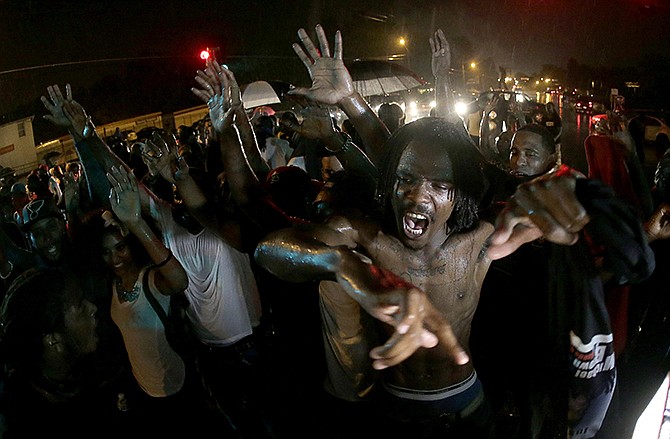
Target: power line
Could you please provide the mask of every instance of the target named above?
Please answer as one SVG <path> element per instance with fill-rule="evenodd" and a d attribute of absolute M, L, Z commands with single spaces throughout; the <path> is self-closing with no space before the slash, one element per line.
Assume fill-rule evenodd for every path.
<path fill-rule="evenodd" d="M 112 58 L 93 60 L 77 61 L 43 65 L 27 67 L 3 71 L 0 72 L 0 75 L 8 74 L 41 69 L 73 65 L 77 65 L 95 63 L 126 61 L 138 60 L 155 59 L 159 59 L 174 58 L 174 56 L 149 56 L 145 57 L 134 57 L 116 58 Z"/>
<path fill-rule="evenodd" d="M 0 71 L 0 76 L 8 74 L 16 73 L 35 70 L 51 68 L 64 66 L 111 62 L 128 61 L 138 60 L 159 59 L 177 58 L 177 56 L 147 56 L 145 57 L 133 57 L 113 58 L 90 60 L 67 62 L 35 66 L 13 69 L 4 71 Z M 244 56 L 229 56 L 225 59 L 285 59 L 294 60 L 295 56 L 262 55 L 246 55 Z"/>

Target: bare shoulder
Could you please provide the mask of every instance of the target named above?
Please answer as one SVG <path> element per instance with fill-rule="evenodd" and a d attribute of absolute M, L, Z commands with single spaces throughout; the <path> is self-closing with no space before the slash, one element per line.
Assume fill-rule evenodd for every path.
<path fill-rule="evenodd" d="M 468 261 L 473 262 L 483 262 L 487 260 L 486 251 L 488 247 L 489 238 L 494 231 L 494 227 L 491 223 L 484 221 L 480 221 L 474 228 L 467 231 L 454 234 L 447 239 L 442 247 L 440 258 L 464 258 Z"/>
<path fill-rule="evenodd" d="M 374 240 L 381 229 L 380 225 L 370 217 L 361 214 L 353 213 L 348 213 L 345 215 L 339 215 L 331 217 L 326 223 L 329 228 L 334 230 L 347 236 L 358 246 L 366 247 L 368 243 Z"/>
<path fill-rule="evenodd" d="M 494 227 L 491 223 L 484 221 L 480 221 L 476 227 L 467 231 L 454 234 L 445 242 L 445 245 L 452 246 L 457 243 L 471 243 L 471 245 L 478 247 L 483 247 L 491 234 L 493 233 Z"/>

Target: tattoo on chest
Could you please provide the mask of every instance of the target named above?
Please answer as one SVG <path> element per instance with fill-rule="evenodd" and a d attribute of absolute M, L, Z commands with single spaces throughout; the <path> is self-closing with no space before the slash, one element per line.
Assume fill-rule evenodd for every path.
<path fill-rule="evenodd" d="M 416 268 L 408 267 L 406 273 L 410 278 L 417 277 L 432 277 L 436 275 L 444 275 L 446 272 L 446 263 L 434 267 Z"/>

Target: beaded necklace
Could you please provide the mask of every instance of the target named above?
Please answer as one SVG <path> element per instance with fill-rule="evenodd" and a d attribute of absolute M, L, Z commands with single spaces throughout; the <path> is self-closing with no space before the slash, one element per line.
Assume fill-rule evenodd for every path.
<path fill-rule="evenodd" d="M 139 285 L 136 281 L 131 290 L 125 290 L 122 285 L 121 279 L 117 277 L 116 280 L 117 292 L 121 302 L 133 302 L 138 298 L 139 294 Z"/>

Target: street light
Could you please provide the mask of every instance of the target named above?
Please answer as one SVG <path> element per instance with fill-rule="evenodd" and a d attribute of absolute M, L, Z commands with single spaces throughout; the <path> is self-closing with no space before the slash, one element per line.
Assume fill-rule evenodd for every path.
<path fill-rule="evenodd" d="M 467 83 L 465 70 L 466 66 L 466 63 L 462 63 L 462 73 L 463 85 L 467 90 Z M 477 67 L 477 63 L 473 61 L 469 63 L 469 66 L 472 71 L 473 70 Z"/>
<path fill-rule="evenodd" d="M 407 67 L 411 69 L 409 43 L 408 39 L 403 36 L 400 36 L 397 41 L 399 45 L 403 47 L 405 50 L 407 62 Z"/>

